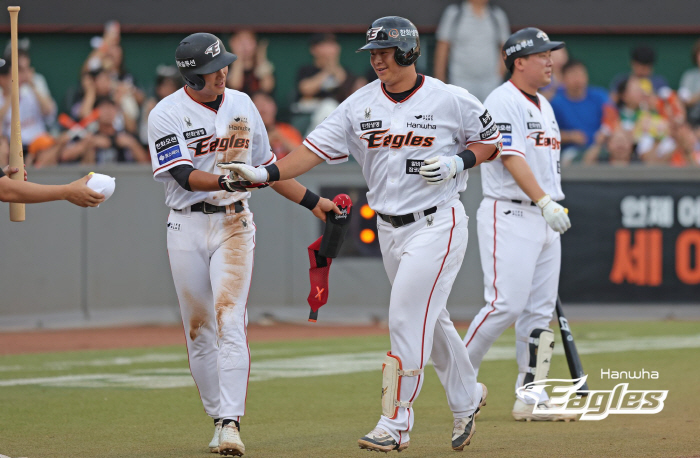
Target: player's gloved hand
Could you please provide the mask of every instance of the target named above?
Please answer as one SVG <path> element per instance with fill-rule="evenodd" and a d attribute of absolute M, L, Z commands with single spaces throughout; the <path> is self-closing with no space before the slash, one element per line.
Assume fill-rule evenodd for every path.
<path fill-rule="evenodd" d="M 449 157 L 445 156 L 436 156 L 425 160 L 424 164 L 419 170 L 420 175 L 426 180 L 428 184 L 434 185 L 438 185 L 452 178 L 458 173 L 462 171 L 464 166 L 461 158 L 454 156 Z"/>
<path fill-rule="evenodd" d="M 568 216 L 568 210 L 556 202 L 551 199 L 550 195 L 546 195 L 536 202 L 537 206 L 541 209 L 543 217 L 544 217 L 548 225 L 554 230 L 562 234 L 571 227 L 570 220 Z"/>
<path fill-rule="evenodd" d="M 236 173 L 243 180 L 248 181 L 254 184 L 257 183 L 264 183 L 268 181 L 268 173 L 264 167 L 255 167 L 239 162 L 228 162 L 226 163 L 219 163 L 216 165 L 222 169 L 232 171 L 235 177 Z"/>
<path fill-rule="evenodd" d="M 247 192 L 251 190 L 256 189 L 263 188 L 270 185 L 267 183 L 252 183 L 246 180 L 240 180 L 239 177 L 231 175 L 233 174 L 228 174 L 220 177 L 219 182 L 219 186 L 224 190 L 230 192 Z"/>

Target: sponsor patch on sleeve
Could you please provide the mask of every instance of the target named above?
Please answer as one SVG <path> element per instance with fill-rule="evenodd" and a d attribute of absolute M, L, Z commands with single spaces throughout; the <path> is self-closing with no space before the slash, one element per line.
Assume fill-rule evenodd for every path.
<path fill-rule="evenodd" d="M 179 145 L 175 145 L 159 153 L 158 154 L 158 160 L 160 165 L 163 165 L 175 159 L 182 157 L 181 151 Z"/>
<path fill-rule="evenodd" d="M 424 161 L 422 160 L 407 159 L 406 162 L 406 174 L 419 174 L 419 171 L 420 167 L 424 165 Z"/>
<path fill-rule="evenodd" d="M 480 136 L 481 139 L 484 140 L 489 138 L 498 132 L 498 126 L 494 123 L 491 127 L 481 133 Z"/>
<path fill-rule="evenodd" d="M 361 125 L 361 130 L 366 130 L 377 129 L 382 127 L 382 120 L 376 120 L 378 121 L 373 121 L 361 122 L 360 127 Z"/>
<path fill-rule="evenodd" d="M 511 146 L 512 144 L 512 136 L 510 135 L 503 135 L 502 138 L 502 145 L 505 146 Z"/>
<path fill-rule="evenodd" d="M 186 140 L 206 135 L 206 130 L 203 128 L 198 128 L 200 129 L 191 130 L 183 133 L 183 135 Z"/>
<path fill-rule="evenodd" d="M 497 127 L 498 125 L 498 130 L 502 133 L 512 133 L 512 125 L 509 123 L 496 123 Z"/>
<path fill-rule="evenodd" d="M 174 133 L 163 137 L 155 141 L 155 149 L 157 153 L 159 153 L 169 148 L 174 145 L 178 145 L 177 137 Z"/>
<path fill-rule="evenodd" d="M 485 110 L 485 111 L 479 118 L 482 125 L 484 127 L 488 126 L 492 121 L 493 120 L 488 110 Z"/>

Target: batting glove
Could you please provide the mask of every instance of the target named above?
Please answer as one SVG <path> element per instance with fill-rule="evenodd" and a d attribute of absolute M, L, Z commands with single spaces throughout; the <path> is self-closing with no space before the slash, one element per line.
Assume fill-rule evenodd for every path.
<path fill-rule="evenodd" d="M 546 195 L 536 202 L 537 206 L 541 209 L 543 217 L 544 217 L 547 223 L 552 229 L 561 234 L 567 231 L 571 226 L 570 220 L 568 216 L 568 210 L 556 202 L 551 199 L 550 195 Z"/>
<path fill-rule="evenodd" d="M 238 179 L 238 177 L 228 174 L 220 177 L 219 180 L 219 185 L 221 189 L 230 192 L 247 192 L 251 190 L 256 189 L 263 188 L 270 185 L 267 183 L 252 183 L 248 181 Z"/>
<path fill-rule="evenodd" d="M 233 176 L 237 175 L 241 177 L 243 181 L 248 181 L 254 184 L 259 183 L 264 183 L 268 181 L 268 174 L 264 167 L 254 167 L 246 164 L 235 162 L 229 162 L 227 163 L 219 163 L 216 165 L 222 169 L 231 171 Z"/>
<path fill-rule="evenodd" d="M 419 170 L 420 175 L 431 185 L 438 185 L 454 177 L 455 175 L 463 170 L 464 164 L 460 157 L 454 156 L 449 157 L 445 156 L 436 156 L 425 160 L 424 165 Z"/>

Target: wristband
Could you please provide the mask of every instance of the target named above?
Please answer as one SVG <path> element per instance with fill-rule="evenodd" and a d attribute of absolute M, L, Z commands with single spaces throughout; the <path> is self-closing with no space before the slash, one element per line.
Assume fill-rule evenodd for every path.
<path fill-rule="evenodd" d="M 281 180 L 280 179 L 280 173 L 278 167 L 274 163 L 270 165 L 265 167 L 265 171 L 266 170 L 268 174 L 268 178 L 267 182 L 272 182 Z"/>
<path fill-rule="evenodd" d="M 225 182 L 227 178 L 225 175 L 221 175 L 218 179 L 218 184 L 221 189 L 225 191 L 229 191 L 227 187 L 226 189 Z"/>
<path fill-rule="evenodd" d="M 302 199 L 299 203 L 300 205 L 305 207 L 310 210 L 313 210 L 317 205 L 320 200 L 320 196 L 319 196 L 312 192 L 307 188 L 306 191 Z"/>
<path fill-rule="evenodd" d="M 464 169 L 468 169 L 474 167 L 476 164 L 476 159 L 477 161 L 475 154 L 471 150 L 467 149 L 458 154 L 457 156 L 461 158 L 463 162 L 464 166 Z"/>

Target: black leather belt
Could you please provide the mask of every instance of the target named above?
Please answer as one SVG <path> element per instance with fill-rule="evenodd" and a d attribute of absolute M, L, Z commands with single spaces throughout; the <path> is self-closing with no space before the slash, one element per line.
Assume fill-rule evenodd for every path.
<path fill-rule="evenodd" d="M 511 202 L 519 204 L 521 204 L 524 202 L 521 200 L 511 199 Z M 537 206 L 535 202 L 531 201 L 530 202 L 530 206 Z"/>
<path fill-rule="evenodd" d="M 201 212 L 205 214 L 211 214 L 221 212 L 226 212 L 228 207 L 226 206 L 218 206 L 214 205 L 204 202 L 200 202 L 192 205 L 190 208 L 190 212 Z M 233 204 L 235 213 L 239 213 L 246 210 L 241 201 L 237 201 Z M 181 211 L 183 210 L 173 209 L 176 211 Z"/>
<path fill-rule="evenodd" d="M 386 222 L 391 224 L 395 228 L 399 227 L 415 222 L 416 220 L 414 213 L 404 214 L 406 215 L 393 216 L 382 214 L 377 212 L 380 218 Z M 437 211 L 437 207 L 435 206 L 418 213 L 422 213 L 424 217 L 425 216 L 435 213 Z"/>

